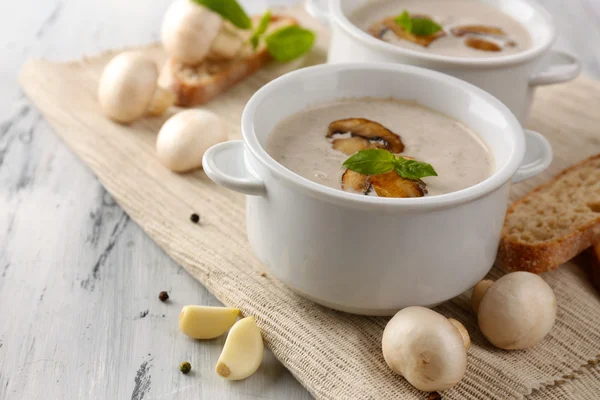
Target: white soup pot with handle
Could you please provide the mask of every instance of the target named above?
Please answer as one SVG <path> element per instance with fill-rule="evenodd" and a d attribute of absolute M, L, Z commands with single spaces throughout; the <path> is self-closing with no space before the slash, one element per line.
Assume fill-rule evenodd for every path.
<path fill-rule="evenodd" d="M 434 71 L 410 66 L 381 64 L 329 64 L 306 68 L 287 74 L 269 83 L 256 92 L 247 104 L 242 117 L 243 140 L 226 142 L 210 148 L 204 155 L 203 166 L 208 176 L 218 184 L 247 195 L 247 233 L 252 249 L 271 274 L 297 293 L 328 307 L 353 313 L 373 315 L 390 315 L 407 306 L 431 306 L 452 298 L 472 287 L 487 274 L 494 263 L 506 210 L 511 184 L 536 175 L 548 166 L 552 157 L 550 145 L 540 134 L 523 129 L 511 111 L 494 97 L 471 84 Z M 297 175 L 274 160 L 265 149 L 267 138 L 276 124 L 285 118 L 310 106 L 343 98 L 391 98 L 415 101 L 464 123 L 480 135 L 495 158 L 495 169 L 487 179 L 471 187 L 447 194 L 417 198 L 383 198 L 356 194 L 323 186 Z"/>
<path fill-rule="evenodd" d="M 487 58 L 455 57 L 422 52 L 399 47 L 376 38 L 354 25 L 348 17 L 356 10 L 371 2 L 376 6 L 377 0 L 307 0 L 306 9 L 314 17 L 331 27 L 331 40 L 328 55 L 328 63 L 361 62 L 387 62 L 420 66 L 445 73 L 456 77 L 478 86 L 501 100 L 517 117 L 522 123 L 526 121 L 533 96 L 535 87 L 569 81 L 579 76 L 581 68 L 579 61 L 573 56 L 567 53 L 550 49 L 556 37 L 556 29 L 550 14 L 538 4 L 527 0 L 482 0 L 514 18 L 524 26 L 530 34 L 533 44 L 530 48 L 520 53 L 504 56 L 495 55 Z"/>

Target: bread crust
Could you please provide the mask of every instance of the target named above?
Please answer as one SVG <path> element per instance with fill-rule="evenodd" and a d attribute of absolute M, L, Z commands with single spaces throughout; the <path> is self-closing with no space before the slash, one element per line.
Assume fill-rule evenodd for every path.
<path fill-rule="evenodd" d="M 220 94 L 226 91 L 265 66 L 272 60 L 272 56 L 266 51 L 260 51 L 247 58 L 233 62 L 218 73 L 203 79 L 196 83 L 189 83 L 185 80 L 180 78 L 179 74 L 175 73 L 177 66 L 175 61 L 168 60 L 161 74 L 168 75 L 170 79 L 164 78 L 163 82 L 169 82 L 166 86 L 176 94 L 176 105 L 184 107 L 189 107 L 204 104 Z"/>
<path fill-rule="evenodd" d="M 507 271 L 527 271 L 538 274 L 555 269 L 560 265 L 570 260 L 594 244 L 600 242 L 600 212 L 597 218 L 591 220 L 583 226 L 567 235 L 546 242 L 535 244 L 524 243 L 510 238 L 507 234 L 509 228 L 505 222 L 503 233 L 499 247 L 496 263 Z M 517 207 L 525 201 L 534 202 L 537 193 L 553 185 L 564 176 L 586 166 L 591 162 L 600 159 L 600 153 L 578 163 L 564 170 L 546 183 L 537 187 L 525 196 L 511 205 L 507 213 L 507 217 L 514 212 Z"/>

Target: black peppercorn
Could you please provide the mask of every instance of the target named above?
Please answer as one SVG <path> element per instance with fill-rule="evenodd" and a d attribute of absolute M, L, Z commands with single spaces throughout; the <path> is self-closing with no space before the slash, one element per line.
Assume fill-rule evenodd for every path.
<path fill-rule="evenodd" d="M 169 296 L 167 292 L 165 291 L 161 291 L 158 296 L 161 301 L 164 302 L 168 300 L 169 298 Z"/>
<path fill-rule="evenodd" d="M 189 373 L 191 369 L 191 365 L 190 363 L 186 361 L 187 362 L 182 362 L 180 365 L 180 371 L 184 374 L 185 374 Z"/>
<path fill-rule="evenodd" d="M 195 213 L 194 213 L 190 216 L 190 220 L 194 223 L 198 223 L 200 219 L 199 215 Z"/>

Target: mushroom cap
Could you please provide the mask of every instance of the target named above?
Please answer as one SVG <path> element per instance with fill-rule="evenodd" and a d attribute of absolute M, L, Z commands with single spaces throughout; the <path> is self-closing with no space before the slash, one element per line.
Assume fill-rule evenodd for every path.
<path fill-rule="evenodd" d="M 154 61 L 140 52 L 124 52 L 113 58 L 105 67 L 99 83 L 98 92 L 98 99 L 104 113 L 108 117 L 116 121 L 124 123 L 131 122 L 143 115 L 147 109 L 157 86 L 158 69 Z"/>
<path fill-rule="evenodd" d="M 492 287 L 488 289 L 479 306 L 478 315 L 478 322 L 483 335 L 495 346 L 506 350 L 530 348 L 540 342 L 551 330 L 555 321 L 557 306 L 556 300 L 553 290 L 540 276 L 527 272 L 520 271 L 507 274 L 494 283 Z"/>
<path fill-rule="evenodd" d="M 220 118 L 215 114 L 209 111 L 197 109 L 191 109 L 177 113 L 164 123 L 158 134 L 156 145 L 157 156 L 163 165 L 176 172 L 184 172 L 201 167 L 203 155 L 210 147 L 227 139 L 226 129 Z"/>
<path fill-rule="evenodd" d="M 164 17 L 161 33 L 163 46 L 170 56 L 181 63 L 193 65 L 199 63 L 205 59 L 209 52 L 213 41 L 217 36 L 223 24 L 223 20 L 221 16 L 205 7 L 192 2 L 191 0 L 178 0 L 169 7 Z"/>
<path fill-rule="evenodd" d="M 464 341 L 458 329 L 446 318 L 440 314 L 427 308 L 414 306 L 406 308 L 398 312 L 388 323 L 383 333 L 382 346 L 384 358 L 389 367 L 395 372 L 404 376 L 408 382 L 418 389 L 425 391 L 435 391 L 449 389 L 458 383 L 464 376 L 466 369 L 467 359 Z"/>

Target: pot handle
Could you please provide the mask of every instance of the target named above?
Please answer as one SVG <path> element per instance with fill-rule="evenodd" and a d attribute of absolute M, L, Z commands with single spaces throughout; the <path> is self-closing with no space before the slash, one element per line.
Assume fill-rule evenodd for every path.
<path fill-rule="evenodd" d="M 329 14 L 327 5 L 323 4 L 327 2 L 327 0 L 306 0 L 305 5 L 305 9 L 309 15 L 311 15 L 314 19 L 318 20 L 322 24 L 328 26 L 329 24 Z"/>
<path fill-rule="evenodd" d="M 244 152 L 245 148 L 244 142 L 239 140 L 221 143 L 213 146 L 206 151 L 203 157 L 202 164 L 204 170 L 210 179 L 216 183 L 229 189 L 235 191 L 248 195 L 262 195 L 266 194 L 266 189 L 264 184 L 246 165 Z"/>
<path fill-rule="evenodd" d="M 519 168 L 512 178 L 513 183 L 517 183 L 530 178 L 544 171 L 551 163 L 553 156 L 551 145 L 544 136 L 534 131 L 529 130 L 525 130 L 526 148 L 526 154 Z"/>
<path fill-rule="evenodd" d="M 569 81 L 574 79 L 581 73 L 581 63 L 576 57 L 568 53 L 556 50 L 552 50 L 547 55 L 543 57 L 534 74 L 530 77 L 529 84 L 531 86 L 547 85 Z"/>

